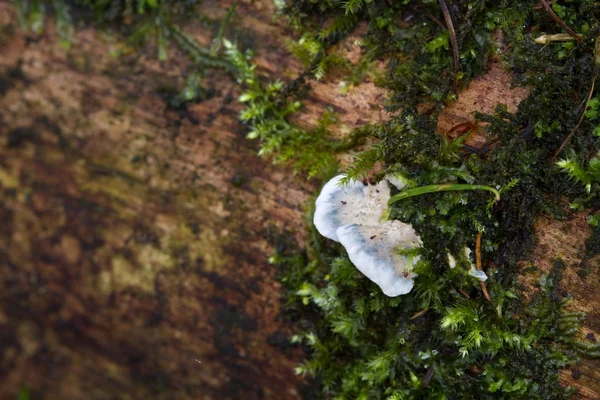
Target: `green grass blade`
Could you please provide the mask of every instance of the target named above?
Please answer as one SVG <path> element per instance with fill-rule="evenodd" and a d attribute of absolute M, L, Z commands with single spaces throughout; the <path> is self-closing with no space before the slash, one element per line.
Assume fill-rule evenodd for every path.
<path fill-rule="evenodd" d="M 402 191 L 391 197 L 388 203 L 392 204 L 398 201 L 411 197 L 423 194 L 436 192 L 449 191 L 476 190 L 486 190 L 494 193 L 496 201 L 500 200 L 500 194 L 498 190 L 489 186 L 482 185 L 460 184 L 439 184 L 437 185 L 428 185 Z"/>
<path fill-rule="evenodd" d="M 218 33 L 212 45 L 210 50 L 210 54 L 214 56 L 216 55 L 221 45 L 223 36 L 227 25 L 228 25 L 229 21 L 233 14 L 236 7 L 240 0 L 236 0 L 230 7 L 226 16 L 222 23 Z"/>

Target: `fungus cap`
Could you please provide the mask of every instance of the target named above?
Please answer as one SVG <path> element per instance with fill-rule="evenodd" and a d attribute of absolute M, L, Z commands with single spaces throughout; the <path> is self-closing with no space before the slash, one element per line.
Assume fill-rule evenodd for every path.
<path fill-rule="evenodd" d="M 323 188 L 316 201 L 314 223 L 318 231 L 327 238 L 340 242 L 345 247 L 352 262 L 362 273 L 379 286 L 386 295 L 391 297 L 409 293 L 413 286 L 413 277 L 412 268 L 418 257 L 411 258 L 397 254 L 396 249 L 412 249 L 421 245 L 421 241 L 411 225 L 398 221 L 384 221 L 387 210 L 387 203 L 390 197 L 390 188 L 387 180 L 383 180 L 375 185 L 365 185 L 359 181 L 354 181 L 344 186 L 340 184 L 345 175 L 338 175 L 330 180 Z"/>
<path fill-rule="evenodd" d="M 390 190 L 386 181 L 382 181 L 375 185 L 365 185 L 359 181 L 354 181 L 342 186 L 341 181 L 346 175 L 338 175 L 330 180 L 323 188 L 316 201 L 316 208 L 314 216 L 314 225 L 323 236 L 335 241 L 339 242 L 336 231 L 340 226 L 357 223 L 364 225 L 375 225 L 379 224 L 383 214 L 387 209 L 387 202 L 390 197 Z"/>

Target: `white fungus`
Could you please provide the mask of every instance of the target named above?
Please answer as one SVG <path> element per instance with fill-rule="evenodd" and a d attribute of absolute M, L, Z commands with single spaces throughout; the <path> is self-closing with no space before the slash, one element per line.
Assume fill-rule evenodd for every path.
<path fill-rule="evenodd" d="M 390 173 L 385 176 L 385 179 L 399 190 L 401 190 L 410 182 L 400 174 L 398 173 Z"/>
<path fill-rule="evenodd" d="M 470 275 L 484 282 L 487 280 L 487 275 L 482 271 L 475 268 L 477 267 L 473 263 L 470 258 L 471 253 L 471 249 L 467 247 L 464 247 L 463 250 L 465 258 L 467 259 L 470 265 L 469 275 Z M 453 255 L 449 252 L 447 252 L 448 262 L 450 268 L 456 268 L 457 262 Z"/>
<path fill-rule="evenodd" d="M 337 175 L 326 184 L 316 201 L 314 223 L 317 229 L 323 236 L 339 242 L 345 247 L 352 262 L 362 273 L 379 286 L 387 296 L 393 297 L 410 292 L 413 286 L 413 277 L 412 268 L 418 257 L 411 258 L 397 254 L 397 249 L 411 249 L 421 245 L 421 241 L 411 225 L 397 221 L 387 221 L 385 217 L 387 210 L 387 203 L 390 197 L 390 190 L 387 179 L 382 180 L 376 185 L 366 185 L 356 180 L 346 185 L 341 185 L 340 181 L 345 175 Z"/>
<path fill-rule="evenodd" d="M 466 257 L 470 264 L 470 268 L 469 275 L 473 276 L 483 282 L 487 281 L 487 275 L 481 270 L 476 269 L 476 268 L 475 264 L 471 261 L 470 257 L 471 253 L 472 252 L 470 248 L 466 247 L 464 247 L 464 251 L 465 257 Z"/>
<path fill-rule="evenodd" d="M 484 282 L 487 280 L 487 276 L 482 270 L 472 269 L 471 269 L 469 273 L 472 276 L 478 279 L 483 282 Z"/>
<path fill-rule="evenodd" d="M 416 260 L 397 254 L 396 248 L 410 249 L 420 246 L 420 240 L 411 225 L 396 221 L 388 221 L 376 226 L 369 226 L 354 224 L 342 226 L 336 231 L 341 244 L 345 247 L 352 262 L 362 273 L 379 286 L 386 295 L 392 297 L 408 293 L 413 287 L 413 277 L 417 276 L 412 272 L 413 265 Z"/>

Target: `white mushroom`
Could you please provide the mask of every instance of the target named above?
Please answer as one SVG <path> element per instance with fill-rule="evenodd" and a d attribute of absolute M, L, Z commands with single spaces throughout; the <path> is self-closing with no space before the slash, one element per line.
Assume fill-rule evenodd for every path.
<path fill-rule="evenodd" d="M 485 282 L 486 281 L 488 277 L 487 276 L 482 270 L 478 270 L 474 268 L 472 268 L 469 273 L 472 276 L 483 282 Z"/>
<path fill-rule="evenodd" d="M 325 237 L 340 242 L 345 247 L 352 262 L 362 273 L 379 286 L 386 295 L 392 297 L 408 293 L 413 287 L 413 276 L 412 269 L 417 258 L 411 258 L 397 254 L 396 249 L 411 249 L 421 245 L 421 241 L 411 225 L 396 221 L 386 221 L 387 203 L 390 197 L 390 190 L 387 179 L 382 180 L 376 185 L 365 185 L 357 181 L 352 182 L 344 186 L 339 184 L 344 175 L 339 175 L 330 180 L 324 187 L 316 201 L 314 223 L 318 231 Z"/>

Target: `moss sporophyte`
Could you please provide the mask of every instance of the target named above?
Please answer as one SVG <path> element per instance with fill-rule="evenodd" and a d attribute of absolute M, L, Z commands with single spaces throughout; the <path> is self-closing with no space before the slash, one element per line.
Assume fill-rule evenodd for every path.
<path fill-rule="evenodd" d="M 565 216 L 564 199 L 576 210 L 587 211 L 595 233 L 588 241 L 588 259 L 599 250 L 597 211 L 600 207 L 599 117 L 600 101 L 594 86 L 599 67 L 600 5 L 597 1 L 489 0 L 322 0 L 275 1 L 279 16 L 296 31 L 296 40 L 287 46 L 307 68 L 289 83 L 258 75 L 250 51 L 241 51 L 232 40 L 215 39 L 213 50 L 203 48 L 175 22 L 188 9 L 173 10 L 167 1 L 84 1 L 76 4 L 93 9 L 100 20 L 135 15 L 130 44 L 154 37 L 160 58 L 165 57 L 165 43 L 171 40 L 192 59 L 198 70 L 187 88 L 197 88 L 206 68 L 222 68 L 234 75 L 244 92 L 238 100 L 245 105 L 241 117 L 250 137 L 260 141 L 262 155 L 289 165 L 299 174 L 328 181 L 315 205 L 309 204 L 305 250 L 282 246 L 274 257 L 287 290 L 286 311 L 302 330 L 292 339 L 306 348 L 307 359 L 296 372 L 313 376 L 317 398 L 391 399 L 565 399 L 573 392 L 559 385 L 559 371 L 580 358 L 600 357 L 600 345 L 576 340 L 581 314 L 566 312 L 571 298 L 558 295 L 564 262 L 554 259 L 554 269 L 526 288 L 520 283 L 521 262 L 528 258 L 535 243 L 533 226 L 537 216 Z M 327 79 L 333 71 L 348 91 L 368 78 L 389 93 L 382 105 L 389 114 L 388 120 L 368 121 L 343 138 L 329 134 L 337 115 L 325 110 L 318 125 L 306 130 L 289 121 L 302 110 L 310 79 Z M 493 113 L 474 113 L 485 146 L 465 145 L 469 133 L 457 128 L 455 138 L 435 133 L 441 111 L 455 101 L 471 80 L 485 72 L 490 57 L 498 58 L 511 73 L 514 85 L 528 88 L 529 93 L 513 113 L 500 104 Z M 42 2 L 19 0 L 23 24 L 38 31 L 44 8 Z M 353 62 L 344 58 L 340 43 L 354 33 L 362 55 Z M 58 21 L 69 27 L 69 20 L 61 1 L 52 1 Z M 337 154 L 353 153 L 355 160 L 338 174 Z M 199 91 L 190 91 L 179 100 L 190 101 Z M 360 183 L 369 175 L 373 184 Z M 225 54 L 217 52 L 222 41 Z M 475 268 L 470 249 L 475 249 Z"/>

